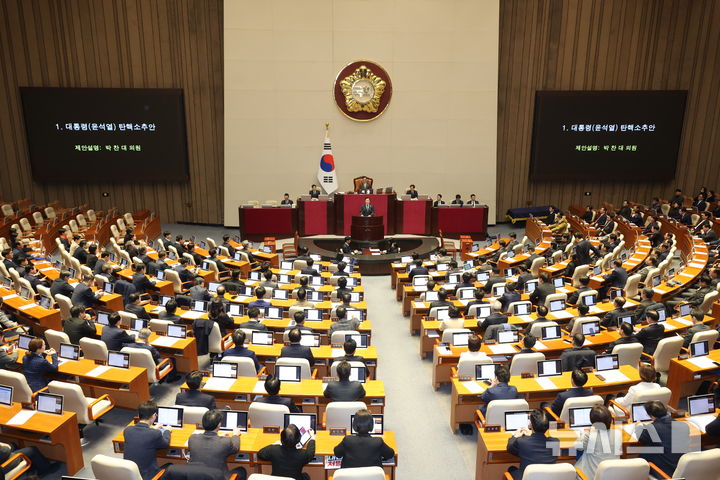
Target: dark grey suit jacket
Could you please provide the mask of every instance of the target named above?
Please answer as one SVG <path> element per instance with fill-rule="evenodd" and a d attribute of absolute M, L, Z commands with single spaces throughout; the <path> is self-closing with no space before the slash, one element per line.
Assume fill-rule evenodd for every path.
<path fill-rule="evenodd" d="M 169 445 L 171 434 L 170 430 L 159 430 L 150 428 L 148 424 L 140 422 L 134 425 L 126 427 L 124 431 L 125 445 L 123 454 L 123 458 L 132 461 L 136 463 L 144 480 L 150 480 L 159 470 L 156 458 L 156 450 L 167 448 Z"/>
<path fill-rule="evenodd" d="M 227 464 L 227 457 L 238 452 L 239 448 L 240 440 L 239 436 L 226 437 L 220 436 L 215 432 L 206 431 L 202 434 L 192 435 L 188 441 L 189 452 L 191 461 L 204 464 L 212 468 L 218 468 L 227 476 L 228 471 Z"/>
<path fill-rule="evenodd" d="M 366 393 L 362 383 L 355 381 L 331 381 L 327 386 L 324 392 L 324 396 L 332 401 L 356 401 L 364 398 Z"/>

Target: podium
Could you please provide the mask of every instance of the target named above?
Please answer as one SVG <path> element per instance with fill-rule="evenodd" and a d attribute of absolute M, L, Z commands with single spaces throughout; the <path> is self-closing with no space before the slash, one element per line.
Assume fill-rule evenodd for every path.
<path fill-rule="evenodd" d="M 379 241 L 384 239 L 384 227 L 383 216 L 364 217 L 362 216 L 352 216 L 351 231 L 351 236 L 354 241 L 365 242 Z"/>

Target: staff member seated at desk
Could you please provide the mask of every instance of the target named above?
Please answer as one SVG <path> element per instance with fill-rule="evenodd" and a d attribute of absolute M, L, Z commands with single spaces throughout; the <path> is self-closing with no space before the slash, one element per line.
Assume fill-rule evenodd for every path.
<path fill-rule="evenodd" d="M 301 332 L 313 333 L 312 328 L 308 327 L 304 324 L 305 320 L 305 311 L 296 311 L 293 315 L 293 319 L 295 324 L 286 328 L 286 331 L 292 330 L 294 328 L 298 328 Z"/>
<path fill-rule="evenodd" d="M 96 328 L 89 315 L 85 313 L 84 307 L 74 306 L 70 309 L 71 318 L 67 319 L 63 321 L 63 330 L 68 336 L 71 344 L 78 345 L 81 338 L 85 337 L 96 338 Z"/>
<path fill-rule="evenodd" d="M 355 355 L 357 344 L 354 339 L 350 338 L 344 342 L 343 347 L 345 355 L 334 358 L 330 360 L 330 365 L 336 362 L 340 362 L 345 361 L 349 362 L 353 361 L 357 362 L 361 362 L 365 364 L 367 375 L 371 374 L 370 373 L 365 362 L 365 358 L 359 355 Z"/>
<path fill-rule="evenodd" d="M 301 331 L 297 328 L 293 328 L 288 335 L 288 340 L 290 341 L 290 345 L 284 346 L 281 350 L 280 358 L 299 358 L 308 360 L 310 367 L 314 367 L 315 359 L 311 350 L 310 347 L 306 346 L 300 344 L 301 338 Z"/>
<path fill-rule="evenodd" d="M 411 184 L 406 192 L 406 195 L 409 195 L 411 199 L 417 199 L 419 194 L 418 193 L 414 184 Z"/>
<path fill-rule="evenodd" d="M 492 381 L 490 387 L 480 396 L 480 400 L 484 402 L 480 407 L 481 412 L 485 415 L 488 403 L 494 400 L 506 400 L 518 398 L 518 392 L 516 387 L 508 385 L 510 378 L 510 372 L 507 366 L 502 365 L 495 368 L 495 377 Z"/>
<path fill-rule="evenodd" d="M 581 470 L 586 476 L 586 478 L 594 478 L 596 470 L 601 462 L 605 460 L 612 460 L 620 458 L 622 451 L 622 432 L 619 428 L 611 429 L 612 417 L 609 410 L 605 406 L 599 405 L 593 407 L 590 412 L 589 417 L 592 427 L 584 432 L 576 444 L 576 447 L 584 452 L 579 460 L 575 464 L 576 469 Z"/>
<path fill-rule="evenodd" d="M 491 306 L 491 314 L 484 319 L 479 319 L 477 323 L 481 333 L 485 332 L 487 328 L 493 325 L 498 325 L 508 323 L 508 317 L 501 313 L 502 309 L 502 305 L 498 301 L 494 301 Z"/>
<path fill-rule="evenodd" d="M 314 264 L 314 260 L 312 258 L 308 258 L 306 261 L 307 267 L 303 269 L 302 268 L 300 272 L 302 276 L 303 275 L 320 276 L 320 272 L 319 272 L 313 268 L 312 268 Z"/>
<path fill-rule="evenodd" d="M 390 459 L 394 457 L 395 451 L 385 443 L 382 437 L 372 437 L 370 434 L 374 427 L 374 420 L 371 413 L 367 409 L 363 409 L 356 412 L 353 423 L 353 429 L 358 433 L 351 435 L 345 436 L 341 442 L 334 448 L 334 455 L 342 458 L 341 468 L 353 468 L 357 467 L 382 466 L 382 462 Z"/>
<path fill-rule="evenodd" d="M 227 461 L 227 456 L 236 454 L 239 450 L 240 442 L 240 430 L 236 429 L 231 437 L 225 436 L 219 436 L 218 433 L 222 420 L 222 414 L 217 410 L 209 410 L 202 416 L 202 426 L 204 433 L 196 435 L 191 435 L 188 441 L 188 446 L 190 461 L 203 464 L 208 467 L 218 469 L 222 471 L 227 479 L 231 473 L 238 473 L 239 480 L 244 480 L 246 477 L 246 472 L 244 468 L 240 467 L 235 468 L 232 472 L 228 472 Z"/>
<path fill-rule="evenodd" d="M 697 311 L 691 312 L 691 317 L 693 321 L 693 326 L 687 329 L 686 334 L 685 332 L 683 347 L 688 348 L 695 333 L 706 331 L 711 328 L 703 322 L 704 316 L 703 312 Z"/>
<path fill-rule="evenodd" d="M 332 381 L 328 383 L 324 393 L 324 397 L 328 398 L 332 401 L 357 401 L 365 397 L 366 393 L 362 383 L 358 381 L 350 381 L 351 365 L 346 361 L 341 361 L 337 368 L 338 381 Z"/>
<path fill-rule="evenodd" d="M 314 183 L 308 193 L 310 195 L 311 199 L 318 199 L 321 194 L 321 191 Z"/>
<path fill-rule="evenodd" d="M 442 195 L 441 194 L 437 194 L 436 200 L 433 202 L 433 206 L 435 207 L 439 207 L 441 205 L 445 205 L 445 203 L 442 199 Z"/>
<path fill-rule="evenodd" d="M 468 302 L 465 308 L 464 315 L 468 316 L 470 312 L 470 308 L 474 305 L 485 304 L 489 303 L 484 300 L 484 290 L 481 288 L 477 288 L 474 293 L 474 299 Z"/>
<path fill-rule="evenodd" d="M 123 344 L 133 342 L 134 338 L 125 331 L 117 326 L 121 319 L 119 312 L 112 312 L 109 316 L 108 321 L 108 325 L 104 326 L 102 330 L 101 339 L 107 346 L 108 350 L 117 351 L 121 350 Z"/>
<path fill-rule="evenodd" d="M 40 338 L 33 338 L 28 345 L 28 353 L 23 359 L 23 372 L 26 378 L 28 385 L 34 393 L 47 386 L 48 382 L 45 375 L 57 372 L 58 366 L 58 359 L 57 354 L 53 348 L 45 350 L 45 341 Z M 50 355 L 52 363 L 48 362 L 44 356 Z"/>
<path fill-rule="evenodd" d="M 508 453 L 520 457 L 520 467 L 511 466 L 507 472 L 516 480 L 522 479 L 525 470 L 529 465 L 536 464 L 553 464 L 557 461 L 554 452 L 559 451 L 559 446 L 551 445 L 559 441 L 553 437 L 546 437 L 546 433 L 549 428 L 550 424 L 548 415 L 543 410 L 535 409 L 530 414 L 530 422 L 532 430 L 524 427 L 519 429 L 508 439 L 507 448 Z"/>
<path fill-rule="evenodd" d="M 302 470 L 304 466 L 314 459 L 315 445 L 314 432 L 311 432 L 311 438 L 303 448 L 298 449 L 297 444 L 301 438 L 300 432 L 294 424 L 291 424 L 281 432 L 280 439 L 280 445 L 275 444 L 269 445 L 261 449 L 258 453 L 258 458 L 262 460 L 271 462 L 272 466 L 271 476 L 284 477 L 291 478 L 295 480 L 306 480 L 310 477 L 303 474 Z"/>
<path fill-rule="evenodd" d="M 625 297 L 619 296 L 614 299 L 613 303 L 615 307 L 612 311 L 607 312 L 602 319 L 601 324 L 604 327 L 619 327 L 618 319 L 624 316 L 632 315 L 632 312 L 624 308 L 626 301 Z"/>
<path fill-rule="evenodd" d="M 648 324 L 648 326 L 641 329 L 636 335 L 637 340 L 643 345 L 643 352 L 648 355 L 653 355 L 658 343 L 664 337 L 664 327 L 658 323 L 659 315 L 656 310 L 649 310 L 644 314 Z"/>
<path fill-rule="evenodd" d="M 150 314 L 143 308 L 142 303 L 140 297 L 138 293 L 134 292 L 129 295 L 128 298 L 129 303 L 125 305 L 125 311 L 136 315 L 138 319 L 152 320 Z"/>
<path fill-rule="evenodd" d="M 144 480 L 151 480 L 159 471 L 156 458 L 156 451 L 170 447 L 171 431 L 162 425 L 152 426 L 157 419 L 158 408 L 155 402 L 149 401 L 141 404 L 138 409 L 139 420 L 136 424 L 126 427 L 123 432 L 125 442 L 123 456 L 124 460 L 130 460 L 136 463 Z"/>
<path fill-rule="evenodd" d="M 281 200 L 280 204 L 283 205 L 288 205 L 292 206 L 293 204 L 293 200 L 291 200 L 288 193 L 284 193 L 283 199 Z"/>
<path fill-rule="evenodd" d="M 659 390 L 662 388 L 657 382 L 657 373 L 653 366 L 642 362 L 639 369 L 640 382 L 629 387 L 627 394 L 621 397 L 618 397 L 613 401 L 627 410 L 630 410 L 635 402 L 635 398 L 638 394 L 653 390 Z M 618 408 L 616 413 L 620 413 Z"/>
<path fill-rule="evenodd" d="M 301 413 L 302 409 L 293 402 L 291 398 L 279 396 L 279 394 L 281 387 L 281 381 L 276 377 L 271 375 L 265 380 L 264 385 L 265 389 L 268 394 L 267 396 L 256 397 L 255 402 L 280 405 L 286 405 L 291 413 Z"/>
<path fill-rule="evenodd" d="M 653 448 L 641 449 L 639 457 L 651 462 L 668 475 L 672 475 L 681 456 L 685 453 L 690 451 L 690 431 L 687 422 L 673 421 L 666 408 L 660 401 L 654 400 L 645 403 L 644 408 L 653 421 L 649 424 L 641 424 L 636 427 L 635 434 L 640 444 Z"/>
<path fill-rule="evenodd" d="M 563 369 L 563 371 L 572 371 L 576 369 L 587 367 L 593 367 L 595 363 L 595 353 L 592 349 L 584 347 L 585 337 L 582 333 L 575 333 L 572 338 L 573 344 L 572 348 L 563 351 L 560 357 Z"/>
<path fill-rule="evenodd" d="M 246 334 L 242 329 L 238 328 L 233 333 L 232 339 L 233 337 L 234 346 L 224 351 L 221 358 L 230 357 L 246 357 L 252 359 L 256 368 L 256 372 L 260 372 L 261 366 L 254 351 L 247 348 L 244 345 L 246 338 Z"/>
<path fill-rule="evenodd" d="M 415 266 L 409 271 L 408 276 L 411 282 L 413 280 L 414 276 L 419 275 L 429 275 L 429 270 L 423 266 L 423 262 L 422 259 L 416 259 L 415 262 Z"/>
<path fill-rule="evenodd" d="M 453 205 L 462 206 L 464 203 L 462 199 L 460 194 L 456 194 L 455 197 L 455 199 L 450 203 Z"/>
<path fill-rule="evenodd" d="M 203 379 L 202 373 L 198 371 L 191 371 L 186 376 L 186 383 L 189 390 L 185 391 L 182 390 L 176 394 L 175 405 L 204 407 L 212 410 L 216 408 L 216 404 L 215 399 L 212 395 L 204 393 L 199 390 Z"/>
<path fill-rule="evenodd" d="M 278 283 L 272 280 L 273 276 L 273 275 L 272 271 L 268 269 L 262 274 L 264 279 L 260 284 L 259 286 L 265 288 L 271 288 L 273 289 L 278 288 Z"/>
<path fill-rule="evenodd" d="M 360 209 L 360 215 L 364 217 L 368 217 L 376 215 L 375 214 L 375 209 L 373 205 L 372 205 L 369 197 L 366 197 L 363 204 Z"/>
<path fill-rule="evenodd" d="M 545 317 L 548 315 L 548 308 L 543 305 L 539 305 L 536 310 L 537 318 L 527 325 L 523 334 L 527 335 L 531 332 L 532 326 L 537 323 L 543 322 L 547 322 L 549 320 Z"/>
<path fill-rule="evenodd" d="M 238 293 L 240 287 L 244 287 L 245 283 L 240 279 L 240 270 L 232 270 L 230 279 L 224 281 L 221 285 L 225 287 L 228 292 Z"/>
<path fill-rule="evenodd" d="M 588 381 L 588 375 L 582 370 L 577 369 L 572 372 L 571 376 L 572 388 L 561 392 L 557 395 L 550 407 L 555 414 L 559 416 L 562 411 L 565 401 L 570 398 L 591 396 L 593 394 L 592 390 L 583 387 Z"/>

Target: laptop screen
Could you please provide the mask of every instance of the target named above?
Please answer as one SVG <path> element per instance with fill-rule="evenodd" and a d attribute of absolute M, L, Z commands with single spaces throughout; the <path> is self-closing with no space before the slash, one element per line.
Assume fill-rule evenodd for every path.
<path fill-rule="evenodd" d="M 449 265 L 445 263 L 439 263 L 441 264 L 437 264 L 436 269 L 439 273 L 440 272 L 448 271 Z"/>
<path fill-rule="evenodd" d="M 352 309 L 346 309 L 346 318 L 349 319 L 354 320 L 358 320 L 362 321 L 363 319 L 363 312 L 362 310 Z"/>
<path fill-rule="evenodd" d="M 293 382 L 301 382 L 301 367 L 297 365 L 276 365 L 275 369 L 278 379 L 282 381 Z"/>
<path fill-rule="evenodd" d="M 164 425 L 172 427 L 182 427 L 183 423 L 183 409 L 180 407 L 158 407 L 157 419 L 154 424 Z"/>
<path fill-rule="evenodd" d="M 583 297 L 583 301 L 586 306 L 592 306 L 596 304 L 595 294 L 589 294 L 591 295 L 586 295 Z"/>
<path fill-rule="evenodd" d="M 639 422 L 652 420 L 650 416 L 647 412 L 644 406 L 644 403 L 633 403 L 631 409 L 631 420 L 634 422 Z"/>
<path fill-rule="evenodd" d="M 653 287 L 655 287 L 659 286 L 661 281 L 661 277 L 658 275 L 656 275 L 651 278 L 651 283 Z"/>
<path fill-rule="evenodd" d="M 230 305 L 229 303 L 229 315 L 234 316 L 242 316 L 243 314 L 243 305 L 235 303 L 231 303 Z"/>
<path fill-rule="evenodd" d="M 96 323 L 102 325 L 106 326 L 109 325 L 109 315 L 107 312 L 103 312 L 99 311 L 98 313 L 97 311 Z"/>
<path fill-rule="evenodd" d="M 599 321 L 592 321 L 583 323 L 581 328 L 582 330 L 582 334 L 587 336 L 591 336 L 600 333 L 600 325 Z"/>
<path fill-rule="evenodd" d="M 688 411 L 691 416 L 707 414 L 715 412 L 715 402 L 713 393 L 712 394 L 704 395 L 692 396 L 688 397 Z"/>
<path fill-rule="evenodd" d="M 159 280 L 165 280 L 165 278 L 166 274 L 165 274 L 164 270 L 158 270 L 156 274 L 156 278 Z"/>
<path fill-rule="evenodd" d="M 512 412 L 505 412 L 505 431 L 515 431 L 521 428 L 530 426 L 530 411 L 516 411 Z"/>
<path fill-rule="evenodd" d="M 305 321 L 321 321 L 322 319 L 322 311 L 318 309 L 305 309 L 304 311 L 305 317 Z"/>
<path fill-rule="evenodd" d="M 690 352 L 692 357 L 703 356 L 708 354 L 708 341 L 701 341 L 697 342 L 690 343 Z"/>
<path fill-rule="evenodd" d="M 475 296 L 475 289 L 468 288 L 466 289 L 462 289 L 460 292 L 460 299 L 467 300 L 473 299 Z"/>
<path fill-rule="evenodd" d="M 310 284 L 314 286 L 320 286 L 324 285 L 325 281 L 323 277 L 319 276 L 311 276 L 310 279 Z"/>
<path fill-rule="evenodd" d="M 384 427 L 384 419 L 382 414 L 372 414 L 374 426 L 370 434 L 372 436 L 379 436 L 383 435 Z M 354 427 L 354 423 L 355 415 L 351 415 L 351 433 L 357 433 Z"/>
<path fill-rule="evenodd" d="M 249 280 L 258 281 L 260 280 L 261 276 L 259 271 L 251 271 L 249 274 Z"/>
<path fill-rule="evenodd" d="M 13 386 L 0 385 L 0 403 L 7 406 L 12 405 L 13 391 Z"/>
<path fill-rule="evenodd" d="M 666 312 L 665 308 L 659 308 L 655 311 L 658 313 L 658 322 L 660 322 L 665 321 L 666 317 Z"/>
<path fill-rule="evenodd" d="M 205 301 L 197 300 L 196 299 L 193 303 L 192 310 L 199 312 L 206 312 L 207 308 L 207 305 Z"/>
<path fill-rule="evenodd" d="M 159 304 L 163 307 L 165 307 L 168 302 L 173 298 L 172 296 L 168 296 L 162 295 L 159 299 Z"/>
<path fill-rule="evenodd" d="M 367 348 L 369 345 L 369 334 L 346 334 L 345 339 L 346 341 L 351 339 L 355 340 L 357 348 Z"/>
<path fill-rule="evenodd" d="M 124 368 L 129 368 L 129 353 L 118 352 L 114 351 L 110 351 L 108 354 L 108 365 L 113 367 Z"/>
<path fill-rule="evenodd" d="M 491 381 L 496 377 L 495 373 L 498 363 L 492 363 L 488 364 L 475 364 L 475 376 L 476 380 L 484 380 Z"/>
<path fill-rule="evenodd" d="M 271 307 L 266 307 L 265 316 L 265 318 L 270 319 L 281 319 L 282 317 L 282 309 L 283 308 L 279 307 L 269 306 Z"/>
<path fill-rule="evenodd" d="M 438 295 L 438 291 L 428 291 L 426 292 L 425 293 L 425 301 L 429 302 L 436 301 L 437 301 L 439 297 Z"/>
<path fill-rule="evenodd" d="M 324 296 L 323 292 L 315 291 L 308 291 L 307 294 L 307 299 L 312 302 L 320 302 L 324 300 Z"/>
<path fill-rule="evenodd" d="M 297 445 L 304 446 L 311 438 L 311 431 L 316 431 L 316 414 L 288 414 L 284 414 L 284 428 L 287 428 L 291 424 L 295 425 L 300 433 L 300 439 Z"/>
<path fill-rule="evenodd" d="M 254 345 L 273 345 L 273 333 L 265 331 L 256 331 L 252 331 L 251 343 Z"/>
<path fill-rule="evenodd" d="M 452 346 L 467 346 L 468 344 L 469 336 L 472 334 L 469 332 L 455 332 L 452 336 Z"/>
<path fill-rule="evenodd" d="M 167 337 L 183 338 L 187 338 L 186 325 L 168 325 L 167 330 Z"/>
<path fill-rule="evenodd" d="M 563 288 L 564 286 L 564 279 L 561 277 L 557 277 L 553 278 L 553 283 L 555 288 Z"/>
<path fill-rule="evenodd" d="M 220 378 L 237 378 L 238 372 L 238 364 L 229 362 L 216 362 L 212 364 L 212 376 Z"/>
<path fill-rule="evenodd" d="M 454 273 L 449 275 L 448 274 L 448 278 L 447 282 L 451 284 L 456 284 L 461 282 L 461 275 L 458 273 Z"/>
<path fill-rule="evenodd" d="M 283 300 L 287 300 L 289 291 L 288 290 L 280 289 L 274 289 L 273 292 L 273 299 Z"/>
<path fill-rule="evenodd" d="M 499 344 L 516 343 L 519 341 L 519 335 L 517 331 L 513 330 L 507 330 L 503 331 L 497 331 L 497 339 Z"/>
<path fill-rule="evenodd" d="M 291 261 L 282 261 L 280 267 L 281 270 L 293 270 L 293 262 Z"/>
<path fill-rule="evenodd" d="M 219 410 L 222 415 L 222 421 L 220 427 L 220 431 L 232 431 L 238 428 L 242 432 L 246 432 L 248 427 L 248 411 L 228 410 Z"/>
<path fill-rule="evenodd" d="M 217 289 L 221 284 L 217 282 L 209 282 L 208 286 L 208 290 L 213 293 L 217 293 Z"/>
<path fill-rule="evenodd" d="M 593 407 L 580 407 L 578 408 L 570 408 L 568 414 L 569 412 L 569 428 L 589 427 L 593 424 L 590 420 L 590 413 Z"/>
<path fill-rule="evenodd" d="M 552 300 L 554 301 L 550 301 L 550 312 L 561 311 L 563 310 L 565 306 L 563 300 Z"/>
<path fill-rule="evenodd" d="M 79 360 L 80 346 L 65 343 L 60 343 L 59 356 L 61 358 L 72 360 Z"/>
<path fill-rule="evenodd" d="M 142 329 L 147 327 L 148 321 L 144 319 L 139 319 L 135 318 L 137 319 L 132 319 L 132 326 L 131 330 L 136 331 L 138 331 Z"/>
<path fill-rule="evenodd" d="M 28 335 L 22 334 L 21 333 L 18 337 L 18 348 L 22 349 L 27 350 L 30 341 L 36 337 Z"/>
<path fill-rule="evenodd" d="M 351 367 L 349 381 L 357 381 L 361 383 L 365 383 L 367 376 L 366 367 L 355 367 Z"/>
<path fill-rule="evenodd" d="M 535 280 L 530 280 L 532 281 L 527 281 L 525 284 L 525 289 L 526 293 L 533 293 L 537 287 L 539 281 Z"/>
<path fill-rule="evenodd" d="M 439 308 L 435 311 L 437 320 L 445 320 L 450 318 L 449 315 L 449 307 L 447 308 Z"/>
<path fill-rule="evenodd" d="M 505 277 L 512 277 L 514 274 L 514 272 L 512 268 L 508 268 L 504 270 Z"/>
<path fill-rule="evenodd" d="M 514 315 L 518 316 L 521 315 L 526 315 L 530 314 L 531 307 L 531 303 L 522 303 L 514 305 Z"/>
<path fill-rule="evenodd" d="M 681 316 L 686 316 L 690 314 L 692 309 L 692 305 L 688 303 L 684 303 L 679 305 L 679 312 Z"/>
<path fill-rule="evenodd" d="M 493 295 L 496 296 L 502 296 L 505 292 L 506 288 L 505 285 L 497 285 L 493 286 Z"/>
<path fill-rule="evenodd" d="M 538 361 L 537 365 L 538 369 L 538 377 L 545 377 L 562 375 L 562 367 L 561 360 L 557 359 L 558 360 L 550 360 Z"/>
<path fill-rule="evenodd" d="M 63 412 L 63 395 L 58 395 L 46 393 L 37 393 L 37 411 L 48 413 L 61 415 Z"/>
<path fill-rule="evenodd" d="M 618 354 L 608 354 L 606 355 L 598 355 L 595 357 L 596 367 L 596 371 L 614 370 L 619 368 L 619 361 Z"/>
<path fill-rule="evenodd" d="M 618 326 L 619 326 L 624 323 L 629 323 L 627 324 L 633 325 L 633 316 L 631 315 L 627 315 L 619 317 L 618 318 Z"/>
<path fill-rule="evenodd" d="M 320 334 L 308 333 L 302 333 L 300 343 L 301 345 L 313 348 L 320 347 Z"/>
<path fill-rule="evenodd" d="M 476 318 L 480 319 L 487 318 L 491 313 L 491 306 L 488 304 L 481 304 L 475 307 L 475 312 Z"/>
<path fill-rule="evenodd" d="M 412 281 L 413 286 L 424 286 L 428 284 L 429 278 L 425 276 L 416 276 L 414 277 L 413 278 L 413 283 Z"/>
<path fill-rule="evenodd" d="M 39 305 L 43 308 L 47 310 L 48 310 L 52 308 L 52 300 L 48 297 L 42 295 L 40 296 Z"/>
<path fill-rule="evenodd" d="M 404 263 L 407 264 L 412 263 L 413 259 L 412 256 L 402 256 L 400 260 L 400 263 Z"/>
<path fill-rule="evenodd" d="M 541 328 L 541 336 L 542 340 L 548 340 L 557 339 L 561 338 L 561 330 L 560 326 L 554 325 L 556 326 L 547 326 Z"/>
<path fill-rule="evenodd" d="M 291 282 L 291 276 L 288 274 L 282 274 L 278 275 L 277 283 L 280 284 L 290 284 Z"/>
<path fill-rule="evenodd" d="M 482 283 L 483 282 L 487 282 L 489 279 L 489 273 L 487 272 L 478 272 L 476 276 L 477 281 Z"/>

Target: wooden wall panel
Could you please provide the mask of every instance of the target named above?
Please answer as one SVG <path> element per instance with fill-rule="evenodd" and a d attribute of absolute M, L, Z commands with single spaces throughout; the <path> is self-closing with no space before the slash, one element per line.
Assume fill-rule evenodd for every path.
<path fill-rule="evenodd" d="M 0 199 L 32 198 L 37 204 L 59 199 L 63 205 L 89 204 L 101 210 L 115 205 L 124 210 L 149 209 L 155 211 L 163 221 L 177 222 L 223 223 L 223 50 L 223 1 L 218 0 L 4 0 L 0 4 L 0 117 Z M 184 88 L 190 176 L 187 183 L 42 185 L 32 181 L 19 94 L 19 86 L 159 88 Z M 142 164 L 116 168 L 133 168 L 142 176 Z M 111 192 L 109 199 L 101 196 L 103 191 Z M 92 168 L 106 168 L 95 164 Z"/>
<path fill-rule="evenodd" d="M 503 221 L 506 209 L 528 205 L 555 204 L 564 208 L 571 204 L 610 202 L 618 204 L 624 199 L 647 202 L 652 196 L 669 197 L 676 185 L 688 192 L 695 192 L 702 185 L 720 191 L 720 3 L 712 0 L 502 0 L 500 12 L 500 59 L 498 125 L 498 221 Z M 560 178 L 552 182 L 531 182 L 528 177 L 531 149 L 535 90 L 625 90 L 680 89 L 689 91 L 684 128 L 675 180 L 668 182 L 623 182 L 619 171 L 616 182 L 574 182 Z M 593 192 L 591 197 L 582 196 L 585 191 Z"/>

